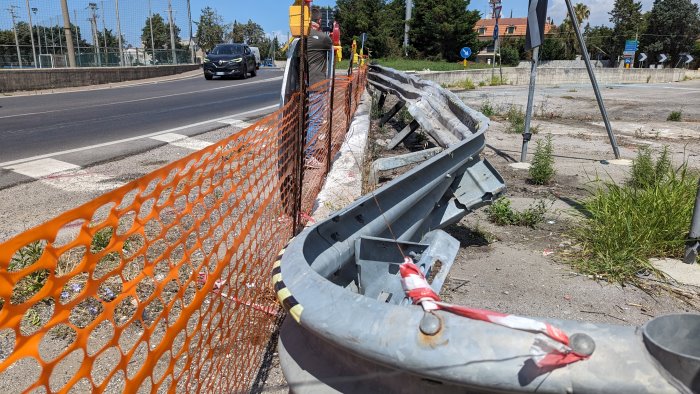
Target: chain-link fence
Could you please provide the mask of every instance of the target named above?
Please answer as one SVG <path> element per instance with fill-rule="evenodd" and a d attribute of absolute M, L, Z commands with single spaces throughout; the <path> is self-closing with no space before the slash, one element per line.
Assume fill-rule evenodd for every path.
<path fill-rule="evenodd" d="M 91 67 L 178 64 L 194 62 L 194 48 L 191 44 L 191 17 L 187 0 L 77 0 L 69 2 L 70 33 L 77 67 Z M 50 0 L 11 0 L 2 3 L 0 11 L 0 68 L 37 68 L 64 67 L 68 62 L 68 45 L 60 1 Z"/>

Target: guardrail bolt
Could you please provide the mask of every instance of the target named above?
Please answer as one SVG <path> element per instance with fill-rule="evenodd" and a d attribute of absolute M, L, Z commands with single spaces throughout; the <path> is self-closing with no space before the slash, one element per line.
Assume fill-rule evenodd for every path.
<path fill-rule="evenodd" d="M 420 322 L 420 329 L 423 334 L 431 336 L 436 335 L 440 331 L 441 327 L 441 321 L 437 316 L 430 312 L 425 312 Z"/>
<path fill-rule="evenodd" d="M 577 353 L 582 355 L 589 356 L 594 353 L 595 347 L 595 343 L 593 339 L 589 335 L 581 333 L 576 333 L 570 336 L 570 347 Z"/>

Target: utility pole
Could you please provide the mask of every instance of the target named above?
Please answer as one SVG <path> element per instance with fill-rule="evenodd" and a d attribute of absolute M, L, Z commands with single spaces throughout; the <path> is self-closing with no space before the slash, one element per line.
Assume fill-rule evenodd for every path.
<path fill-rule="evenodd" d="M 32 52 L 34 63 L 34 67 L 36 68 L 40 67 L 39 63 L 37 63 L 36 50 L 34 42 L 34 32 L 32 19 L 31 14 L 31 10 L 32 10 L 29 3 L 29 0 L 26 0 L 27 13 L 28 15 L 30 31 L 30 35 L 32 47 Z M 33 9 L 36 10 L 36 8 Z"/>
<path fill-rule="evenodd" d="M 90 21 L 94 45 L 94 58 L 97 65 L 101 66 L 101 58 L 99 54 L 99 39 L 97 27 L 97 17 L 96 13 L 97 9 L 97 3 L 89 3 L 88 6 L 91 12 L 91 16 L 88 20 Z"/>
<path fill-rule="evenodd" d="M 151 65 L 153 65 L 155 60 L 155 52 L 154 37 L 152 21 L 152 17 L 151 0 L 148 0 L 149 12 L 149 24 L 150 32 L 151 44 L 152 54 L 151 61 Z"/>
<path fill-rule="evenodd" d="M 170 36 L 172 56 L 173 59 L 171 63 L 175 65 L 179 63 L 177 63 L 175 43 L 174 24 L 172 14 L 172 0 L 168 0 L 168 10 L 169 18 L 170 32 Z"/>
<path fill-rule="evenodd" d="M 75 55 L 75 51 L 73 45 L 69 11 L 68 12 L 67 0 L 61 0 L 62 15 L 63 19 L 64 33 L 68 55 L 69 67 L 74 68 L 76 67 Z"/>
<path fill-rule="evenodd" d="M 108 47 L 106 26 L 105 9 L 104 4 L 104 0 L 101 0 L 102 11 L 103 29 L 103 41 L 104 45 L 105 61 L 105 65 L 108 66 L 109 64 L 109 56 Z"/>
<path fill-rule="evenodd" d="M 191 0 L 187 0 L 188 23 L 189 27 L 189 43 L 191 58 L 191 63 L 194 64 L 195 62 L 195 52 L 193 43 L 192 24 L 190 1 Z"/>
<path fill-rule="evenodd" d="M 19 67 L 22 68 L 22 64 L 21 55 L 18 38 L 16 29 L 15 18 L 16 18 L 15 9 L 18 7 L 14 5 L 10 5 L 10 8 L 6 9 L 10 12 L 12 20 L 13 31 L 15 40 L 16 48 L 18 59 Z"/>
<path fill-rule="evenodd" d="M 403 47 L 404 45 L 405 56 L 408 57 L 409 38 L 410 26 L 410 21 L 412 17 L 413 0 L 406 0 L 405 26 L 404 33 L 404 40 Z"/>
<path fill-rule="evenodd" d="M 120 65 L 124 65 L 124 58 L 123 49 L 122 36 L 120 23 L 119 4 L 119 0 L 115 0 L 116 15 L 117 29 L 118 40 L 120 59 Z"/>
<path fill-rule="evenodd" d="M 76 23 L 75 27 L 76 31 L 76 39 L 78 58 L 78 62 L 81 67 L 82 65 L 82 57 L 80 49 L 80 33 L 78 25 Z M 74 8 L 74 18 L 77 22 L 78 19 L 77 16 L 77 12 Z"/>

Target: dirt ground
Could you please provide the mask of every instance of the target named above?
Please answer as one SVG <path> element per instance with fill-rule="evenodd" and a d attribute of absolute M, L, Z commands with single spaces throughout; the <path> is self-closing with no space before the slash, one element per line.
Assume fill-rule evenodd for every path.
<path fill-rule="evenodd" d="M 571 231 L 581 219 L 578 202 L 587 197 L 589 183 L 597 177 L 624 181 L 631 167 L 607 163 L 614 156 L 591 88 L 583 84 L 538 89 L 535 104 L 535 122 L 539 129 L 529 147 L 530 154 L 534 152 L 536 140 L 552 133 L 557 173 L 555 180 L 550 186 L 536 186 L 527 182 L 528 171 L 514 169 L 509 165 L 519 160 L 522 135 L 507 133 L 508 124 L 501 116 L 494 116 L 487 134 L 487 147 L 481 155 L 492 163 L 504 178 L 514 208 L 523 209 L 542 199 L 548 207 L 545 221 L 534 228 L 494 225 L 487 220 L 486 208 L 470 214 L 459 223 L 447 229 L 462 245 L 441 294 L 446 301 L 457 304 L 528 316 L 628 325 L 641 325 L 656 316 L 667 313 L 700 311 L 700 289 L 675 283 L 689 298 L 662 290 L 661 284 L 652 278 L 643 279 L 643 288 L 608 283 L 576 272 L 563 256 L 572 251 Z M 659 149 L 668 145 L 675 164 L 687 159 L 691 168 L 700 169 L 700 81 L 687 81 L 682 83 L 651 85 L 612 85 L 603 87 L 603 95 L 620 147 L 622 158 L 633 159 L 641 146 Z M 479 110 L 486 101 L 502 114 L 512 106 L 524 107 L 527 100 L 527 87 L 502 86 L 481 88 L 457 93 L 466 104 Z M 404 121 L 398 115 L 396 122 L 383 129 L 373 128 L 368 153 L 373 159 L 405 153 L 422 144 L 430 148 L 431 142 L 420 137 L 388 153 L 383 147 Z M 288 390 L 275 356 L 263 393 L 284 393 Z M 673 111 L 682 111 L 684 122 L 670 122 L 665 119 Z M 383 181 L 404 172 L 400 170 L 384 175 Z M 393 103 L 387 99 L 387 109 Z"/>

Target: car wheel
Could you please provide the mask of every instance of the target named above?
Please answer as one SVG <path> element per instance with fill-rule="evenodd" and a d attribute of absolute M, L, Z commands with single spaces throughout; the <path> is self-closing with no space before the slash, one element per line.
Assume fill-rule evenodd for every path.
<path fill-rule="evenodd" d="M 204 74 L 205 79 L 208 80 L 212 80 L 213 78 L 213 76 L 209 74 Z"/>
<path fill-rule="evenodd" d="M 251 72 L 251 77 L 255 77 L 257 75 L 257 71 L 256 68 L 252 68 L 254 69 Z"/>
<path fill-rule="evenodd" d="M 247 79 L 248 77 L 248 71 L 249 73 L 248 69 L 247 64 L 244 71 L 242 74 L 241 79 Z"/>

